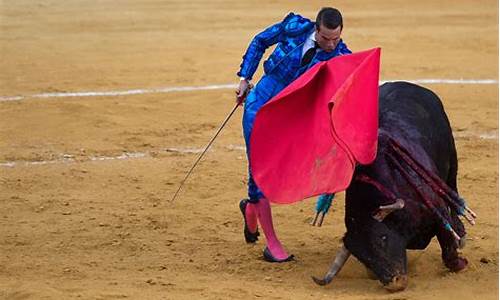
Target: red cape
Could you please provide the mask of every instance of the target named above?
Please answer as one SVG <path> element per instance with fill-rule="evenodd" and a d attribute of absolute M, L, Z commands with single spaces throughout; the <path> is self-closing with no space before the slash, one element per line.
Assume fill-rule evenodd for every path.
<path fill-rule="evenodd" d="M 305 73 L 277 95 L 259 110 L 252 130 L 250 152 L 251 171 L 258 186 L 269 200 L 275 203 L 292 203 L 313 196 L 325 193 L 333 193 L 345 190 L 350 183 L 356 163 L 369 164 L 375 159 L 377 147 L 378 112 L 378 90 L 380 55 L 380 48 L 375 48 L 370 50 L 334 58 L 328 61 L 319 63 Z"/>

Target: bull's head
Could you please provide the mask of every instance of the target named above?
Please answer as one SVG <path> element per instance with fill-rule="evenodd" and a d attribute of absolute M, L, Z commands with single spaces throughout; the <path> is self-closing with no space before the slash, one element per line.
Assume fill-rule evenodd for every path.
<path fill-rule="evenodd" d="M 399 199 L 393 204 L 379 207 L 373 215 L 373 218 L 366 219 L 367 223 L 362 226 L 355 226 L 344 235 L 344 243 L 338 252 L 332 265 L 326 276 L 322 279 L 313 278 L 316 283 L 322 285 L 330 283 L 335 275 L 339 272 L 343 265 L 351 254 L 360 260 L 382 283 L 386 289 L 392 292 L 399 291 L 405 289 L 407 285 L 407 271 L 406 240 L 400 234 L 393 230 L 383 222 L 386 216 L 395 210 L 403 209 L 404 205 L 404 201 Z"/>
<path fill-rule="evenodd" d="M 348 231 L 344 238 L 344 242 L 347 249 L 370 270 L 371 270 L 382 283 L 387 290 L 392 291 L 399 291 L 405 289 L 407 285 L 407 268 L 406 245 L 405 239 L 396 232 L 387 226 L 385 223 L 372 220 L 370 226 L 364 226 L 358 231 Z"/>

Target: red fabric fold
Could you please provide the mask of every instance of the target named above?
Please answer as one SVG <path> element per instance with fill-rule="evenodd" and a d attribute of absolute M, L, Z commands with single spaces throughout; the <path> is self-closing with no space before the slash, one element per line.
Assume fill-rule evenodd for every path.
<path fill-rule="evenodd" d="M 380 47 L 365 51 L 338 57 L 318 64 L 309 70 L 277 95 L 261 108 L 256 117 L 251 138 L 250 165 L 253 176 L 258 186 L 270 201 L 277 203 L 292 203 L 315 195 L 338 192 L 346 189 L 351 181 L 356 163 L 369 164 L 375 159 L 377 147 L 378 109 L 378 89 L 380 54 Z"/>

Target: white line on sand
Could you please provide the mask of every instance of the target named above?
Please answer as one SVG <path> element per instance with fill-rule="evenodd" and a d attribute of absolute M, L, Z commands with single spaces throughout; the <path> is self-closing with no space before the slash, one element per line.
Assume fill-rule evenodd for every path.
<path fill-rule="evenodd" d="M 150 94 L 158 94 L 176 92 L 182 92 L 225 89 L 232 89 L 236 88 L 236 84 L 223 84 L 219 85 L 196 86 L 174 87 L 169 87 L 149 89 L 116 90 L 114 91 L 93 91 L 71 92 L 42 93 L 29 95 L 7 96 L 0 96 L 0 102 L 17 101 L 32 99 L 51 99 L 77 97 L 100 97 L 121 96 Z M 380 81 L 381 84 L 386 82 L 395 81 L 407 81 L 419 84 L 489 84 L 498 84 L 498 80 L 494 79 L 415 79 L 411 80 L 386 80 Z"/>
<path fill-rule="evenodd" d="M 203 152 L 204 148 L 184 147 L 171 147 L 169 148 L 165 148 L 157 151 L 145 152 L 126 152 L 116 156 L 91 156 L 84 158 L 75 159 L 73 155 L 65 154 L 60 155 L 61 158 L 53 160 L 43 161 L 8 161 L 0 162 L 0 167 L 30 166 L 63 163 L 72 163 L 92 161 L 98 161 L 123 160 L 144 158 L 153 156 L 152 153 L 170 153 L 193 154 L 198 154 Z M 491 132 L 476 133 L 460 132 L 454 133 L 455 139 L 464 138 L 476 138 L 484 140 L 498 140 L 498 131 L 489 131 Z M 247 150 L 244 145 L 228 145 L 224 148 L 231 151 L 238 151 L 243 152 Z M 209 151 L 213 151 L 211 148 Z"/>
<path fill-rule="evenodd" d="M 76 159 L 73 155 L 67 154 L 62 154 L 59 159 L 50 160 L 34 161 L 14 161 L 0 162 L 0 167 L 30 166 L 37 165 L 42 165 L 62 163 L 73 163 L 91 161 L 97 161 L 95 162 L 104 161 L 117 160 L 136 159 L 141 158 L 152 157 L 152 153 L 173 153 L 194 154 L 203 152 L 204 148 L 180 147 L 174 147 L 170 148 L 166 148 L 158 151 L 144 152 L 125 152 L 120 155 L 116 156 L 90 156 Z M 232 145 L 225 147 L 230 150 L 234 150 L 236 148 Z"/>

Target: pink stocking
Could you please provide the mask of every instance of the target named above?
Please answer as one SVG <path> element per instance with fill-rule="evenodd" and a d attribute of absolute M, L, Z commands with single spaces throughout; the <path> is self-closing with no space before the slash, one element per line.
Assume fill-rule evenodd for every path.
<path fill-rule="evenodd" d="M 257 224 L 258 226 L 257 219 L 257 215 L 258 217 L 256 204 L 255 204 L 248 202 L 245 209 L 245 214 L 247 226 L 249 230 L 251 233 L 255 233 L 257 230 Z"/>
<path fill-rule="evenodd" d="M 258 203 L 251 205 L 257 207 L 258 218 L 267 241 L 267 246 L 272 256 L 276 259 L 280 261 L 284 260 L 289 259 L 289 256 L 283 247 L 278 239 L 274 230 L 272 219 L 271 207 L 268 198 L 260 198 Z"/>

